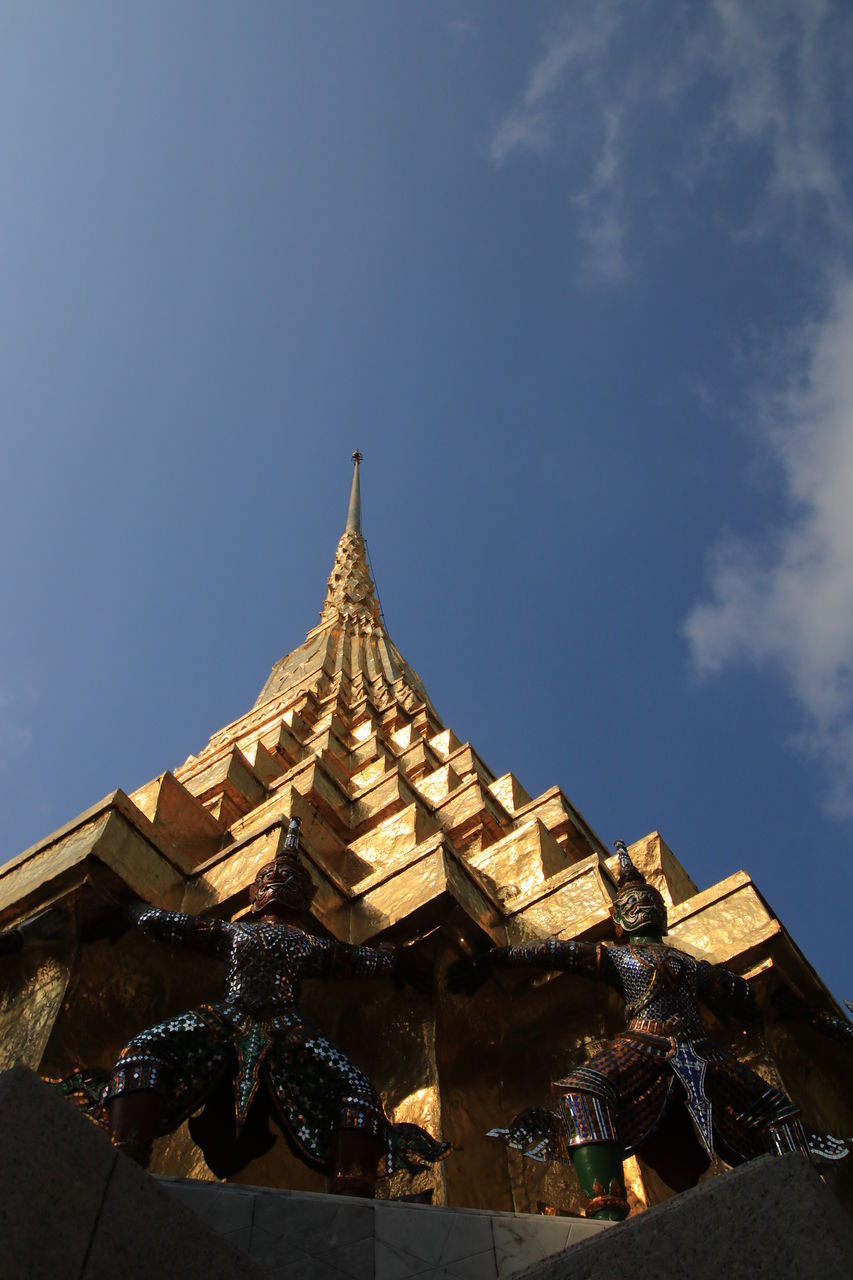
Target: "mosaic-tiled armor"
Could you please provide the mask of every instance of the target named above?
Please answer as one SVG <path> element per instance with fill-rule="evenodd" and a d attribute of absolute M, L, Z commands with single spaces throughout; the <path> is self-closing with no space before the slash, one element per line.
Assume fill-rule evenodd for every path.
<path fill-rule="evenodd" d="M 450 966 L 449 989 L 471 995 L 496 966 L 532 966 L 578 973 L 613 986 L 626 1003 L 627 1029 L 588 1061 L 551 1085 L 558 1099 L 558 1112 L 539 1107 L 522 1112 L 509 1127 L 490 1131 L 532 1159 L 572 1160 L 587 1202 L 587 1216 L 619 1220 L 629 1212 L 622 1165 L 623 1157 L 637 1151 L 677 1191 L 694 1184 L 715 1151 L 733 1165 L 764 1152 L 798 1151 L 813 1158 L 838 1159 L 848 1154 L 848 1143 L 804 1129 L 798 1108 L 784 1095 L 715 1044 L 706 1033 L 700 1014 L 701 1003 L 723 1016 L 749 1021 L 754 1015 L 754 995 L 746 980 L 662 943 L 667 924 L 665 901 L 632 863 L 624 843 L 620 841 L 618 887 L 610 910 L 617 942 L 610 945 L 552 939 L 520 946 L 500 947 Z"/>
<path fill-rule="evenodd" d="M 566 1159 L 574 1148 L 594 1143 L 616 1142 L 627 1156 L 644 1147 L 663 1125 L 672 1105 L 684 1103 L 698 1138 L 709 1155 L 717 1151 L 726 1162 L 734 1165 L 761 1153 L 797 1151 L 822 1158 L 840 1158 L 847 1154 L 847 1143 L 805 1130 L 798 1109 L 787 1097 L 714 1043 L 701 1024 L 700 1002 L 720 1014 L 750 1021 L 754 1016 L 754 995 L 748 983 L 734 974 L 661 943 L 593 944 L 551 941 L 495 949 L 489 956 L 492 966 L 539 966 L 552 970 L 580 973 L 613 986 L 625 1001 L 628 1023 L 624 1032 L 585 1063 L 551 1085 L 558 1099 L 559 1118 L 541 1110 L 522 1113 L 507 1130 L 492 1130 L 534 1159 Z"/>
<path fill-rule="evenodd" d="M 309 935 L 292 925 L 262 921 L 231 924 L 208 918 L 141 907 L 134 910 L 137 926 L 155 940 L 215 954 L 227 962 L 224 999 L 174 1017 L 135 1036 L 122 1051 L 103 1096 L 104 1101 L 125 1092 L 148 1088 L 161 1091 L 165 1100 L 162 1131 L 171 1131 L 200 1108 L 224 1076 L 233 1078 L 234 1107 L 238 1130 L 244 1125 L 260 1088 L 266 1090 L 277 1120 L 297 1152 L 313 1167 L 327 1168 L 330 1136 L 336 1129 L 360 1129 L 382 1138 L 386 1147 L 385 1172 L 407 1163 L 423 1164 L 442 1155 L 445 1148 L 415 1126 L 393 1126 L 385 1115 L 381 1101 L 368 1079 L 340 1050 L 307 1024 L 296 1006 L 302 977 L 369 977 L 394 971 L 396 948 L 353 946 Z"/>
<path fill-rule="evenodd" d="M 110 1130 L 114 1141 L 145 1164 L 156 1133 L 169 1133 L 186 1120 L 211 1169 L 219 1176 L 231 1176 L 273 1145 L 268 1119 L 278 1124 L 295 1153 L 312 1167 L 332 1175 L 333 1187 L 347 1194 L 370 1194 L 377 1172 L 390 1175 L 402 1167 L 414 1172 L 445 1156 L 450 1149 L 414 1124 L 392 1124 L 373 1085 L 346 1055 L 304 1020 L 297 1005 L 304 977 L 366 977 L 403 972 L 412 980 L 407 949 L 350 945 L 308 933 L 296 921 L 306 920 L 314 889 L 309 875 L 297 860 L 298 820 L 292 819 L 285 851 L 259 872 L 252 890 L 253 917 L 234 923 L 139 905 L 126 909 L 124 916 L 155 941 L 216 955 L 226 963 L 224 998 L 175 1016 L 132 1037 L 108 1076 L 79 1072 L 58 1084 L 64 1093 Z"/>

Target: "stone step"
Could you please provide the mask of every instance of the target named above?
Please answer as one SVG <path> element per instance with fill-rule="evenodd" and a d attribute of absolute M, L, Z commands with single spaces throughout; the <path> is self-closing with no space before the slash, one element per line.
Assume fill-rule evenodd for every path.
<path fill-rule="evenodd" d="M 692 1280 L 754 1280 L 757 1276 L 780 1280 L 850 1280 L 853 1275 L 853 1220 L 810 1163 L 803 1156 L 792 1154 L 779 1158 L 762 1156 L 710 1180 L 616 1226 L 598 1239 L 584 1241 L 562 1254 L 533 1265 L 524 1272 L 524 1280 L 668 1280 L 685 1276 Z M 826 1176 L 834 1180 L 837 1174 L 831 1169 Z"/>
<path fill-rule="evenodd" d="M 25 1067 L 18 1066 L 0 1075 L 0 1257 L 0 1275 L 6 1280 L 264 1280 L 265 1272 L 248 1257 L 225 1240 L 111 1144 L 107 1138 L 67 1102 Z"/>
<path fill-rule="evenodd" d="M 361 1199 L 160 1177 L 159 1184 L 278 1280 L 405 1280 L 416 1276 L 423 1280 L 501 1280 L 608 1229 L 610 1225 L 565 1217 L 542 1216 Z"/>

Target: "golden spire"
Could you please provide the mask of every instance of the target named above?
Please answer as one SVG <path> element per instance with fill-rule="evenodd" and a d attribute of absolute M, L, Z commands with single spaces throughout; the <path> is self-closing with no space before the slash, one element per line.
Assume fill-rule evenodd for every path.
<path fill-rule="evenodd" d="M 276 663 L 255 705 L 259 705 L 307 683 L 311 686 L 319 677 L 334 678 L 339 672 L 351 680 L 361 676 L 375 687 L 376 697 L 417 697 L 434 711 L 418 676 L 402 657 L 386 632 L 368 563 L 366 547 L 361 531 L 360 470 L 362 455 L 356 450 L 352 456 L 354 466 L 345 528 L 337 547 L 319 622 L 308 634 L 303 644 Z M 398 689 L 395 695 L 390 694 L 391 685 Z M 380 685 L 386 690 L 380 696 Z M 403 686 L 410 692 L 404 695 Z"/>
<path fill-rule="evenodd" d="M 345 622 L 362 635 L 381 634 L 380 608 L 368 566 L 366 548 L 361 532 L 361 514 L 359 468 L 362 456 L 357 450 L 352 454 L 354 466 L 345 530 L 339 542 L 323 608 L 320 625 L 333 621 Z"/>

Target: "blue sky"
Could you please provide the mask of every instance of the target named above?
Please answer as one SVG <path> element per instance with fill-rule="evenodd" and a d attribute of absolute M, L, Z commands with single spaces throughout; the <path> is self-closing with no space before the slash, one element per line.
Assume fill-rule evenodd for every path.
<path fill-rule="evenodd" d="M 444 720 L 499 773 L 512 769 L 533 794 L 558 782 L 607 841 L 659 829 L 701 887 L 746 867 L 835 994 L 853 996 L 853 981 L 837 941 L 853 886 L 849 849 L 853 825 L 853 14 L 848 5 L 804 0 L 719 0 L 715 3 L 252 3 L 49 4 L 0 8 L 0 565 L 6 605 L 0 636 L 0 851 L 11 856 L 119 786 L 128 791 L 184 758 L 251 705 L 273 662 L 315 625 L 345 512 L 352 449 L 363 451 L 363 520 L 391 636 L 423 678 Z"/>

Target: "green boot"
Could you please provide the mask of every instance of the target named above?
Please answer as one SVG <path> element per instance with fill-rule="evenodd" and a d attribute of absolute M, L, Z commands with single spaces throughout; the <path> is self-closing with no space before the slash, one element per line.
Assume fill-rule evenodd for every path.
<path fill-rule="evenodd" d="M 598 1220 L 620 1221 L 628 1216 L 629 1210 L 624 1184 L 621 1150 L 615 1143 L 596 1143 L 575 1147 L 572 1151 L 572 1158 L 581 1188 L 589 1202 L 584 1213 L 587 1217 Z"/>

